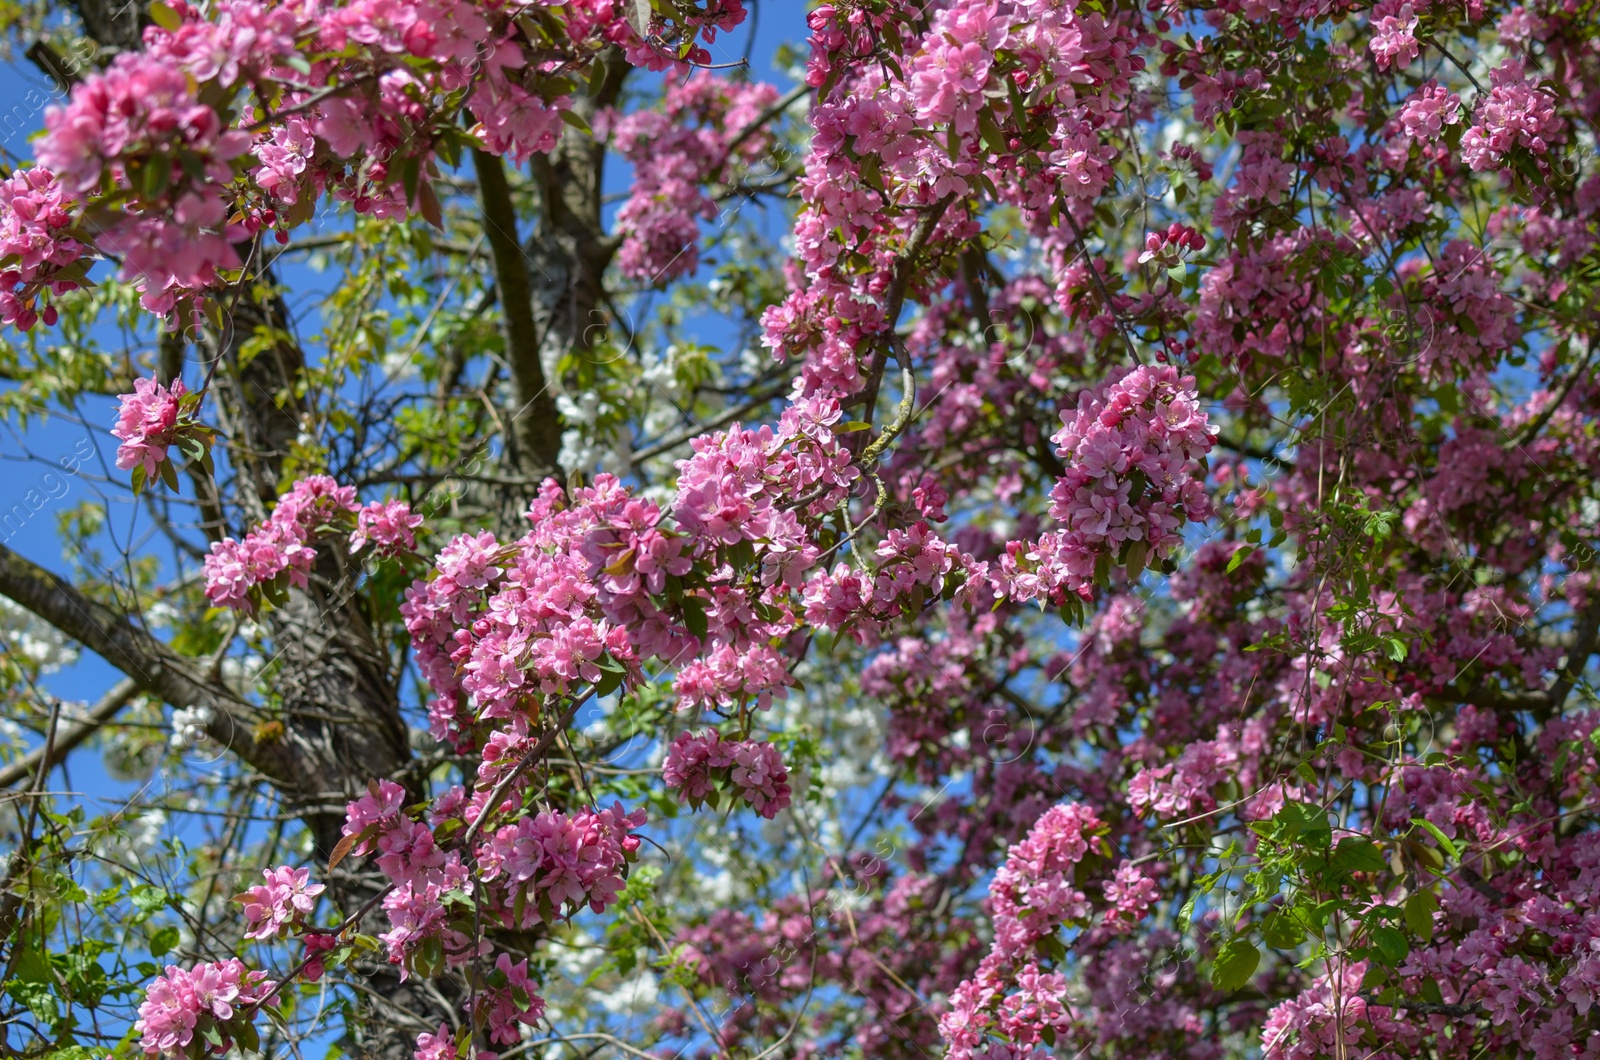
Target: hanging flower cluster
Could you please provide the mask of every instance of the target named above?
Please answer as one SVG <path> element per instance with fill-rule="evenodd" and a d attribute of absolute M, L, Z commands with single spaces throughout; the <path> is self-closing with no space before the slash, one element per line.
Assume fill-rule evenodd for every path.
<path fill-rule="evenodd" d="M 244 937 L 258 939 L 281 938 L 302 927 L 306 919 L 313 911 L 317 896 L 323 892 L 325 885 L 309 883 L 310 870 L 306 868 L 293 869 L 286 865 L 263 871 L 265 883 L 249 889 L 235 899 L 242 904 L 244 917 L 248 926 Z"/>
<path fill-rule="evenodd" d="M 196 418 L 202 395 L 187 390 L 181 379 L 175 379 L 168 388 L 154 379 L 135 380 L 135 391 L 121 396 L 117 422 L 110 433 L 119 440 L 116 462 L 119 469 L 132 471 L 134 492 L 159 479 L 175 492 L 178 488 L 175 470 L 168 450 L 175 446 L 190 459 L 209 469 L 211 447 L 215 439 L 215 432 Z"/>
<path fill-rule="evenodd" d="M 254 1049 L 257 1036 L 253 1024 L 257 1010 L 273 985 L 263 972 L 249 970 L 238 958 L 197 965 L 191 969 L 171 966 L 149 986 L 134 1029 L 139 1033 L 142 1048 L 146 1055 L 193 1060 L 226 1055 L 238 1045 Z"/>
<path fill-rule="evenodd" d="M 695 810 L 705 803 L 715 808 L 720 794 L 742 800 L 763 817 L 770 819 L 789 805 L 791 792 L 787 770 L 777 749 L 768 743 L 748 740 L 725 741 L 714 729 L 701 734 L 681 733 L 668 748 L 663 767 L 663 779 L 667 788 Z"/>
<path fill-rule="evenodd" d="M 81 285 L 85 270 L 80 261 L 87 248 L 72 233 L 74 200 L 46 167 L 27 167 L 0 181 L 0 324 L 14 324 L 19 331 L 29 331 L 40 318 L 47 326 L 56 324 L 57 308 L 47 304 L 41 314 L 36 308 L 38 296 L 45 291 L 59 296 Z"/>

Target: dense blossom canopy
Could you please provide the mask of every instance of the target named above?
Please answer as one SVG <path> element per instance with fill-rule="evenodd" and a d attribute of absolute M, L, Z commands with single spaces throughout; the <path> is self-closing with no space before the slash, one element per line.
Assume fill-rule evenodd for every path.
<path fill-rule="evenodd" d="M 119 377 L 115 462 L 165 531 L 186 486 L 198 512 L 173 598 L 196 613 L 166 641 L 111 610 L 112 587 L 70 597 L 7 548 L 0 589 L 172 705 L 175 751 L 207 738 L 270 782 L 282 811 L 248 880 L 224 929 L 184 910 L 184 963 L 147 971 L 125 1053 L 198 1058 L 324 1034 L 336 995 L 352 1047 L 382 1054 L 372 1023 L 402 1025 L 415 1060 L 454 1060 L 587 1042 L 633 1055 L 1044 1056 L 1600 1058 L 1600 710 L 1586 680 L 1600 628 L 1594 535 L 1600 514 L 1600 168 L 1600 22 L 1577 2 L 846 0 L 810 6 L 792 93 L 714 60 L 748 16 L 741 1 L 164 0 L 140 37 L 45 112 L 36 161 L 0 181 L 0 313 L 18 342 L 80 341 L 104 299 L 89 270 L 160 322 L 156 357 Z M 332 303 L 325 365 L 298 356 L 268 273 L 318 216 L 420 256 L 448 243 L 461 272 L 426 287 L 413 339 L 371 292 Z M 590 981 L 638 975 L 642 952 L 672 991 L 623 1037 L 581 1000 Z M 372 757 L 337 753 L 326 688 L 378 688 L 393 701 Z M 781 264 L 761 265 L 726 210 L 783 191 L 793 200 Z M 698 308 L 732 317 L 735 351 L 641 353 Z M 242 636 L 252 657 L 303 649 L 307 676 L 224 678 Z M 353 392 L 414 362 L 426 365 L 413 406 Z M 761 866 L 719 896 L 693 882 L 739 857 Z M 632 165 L 613 215 L 600 195 L 606 150 Z M 646 307 L 668 290 L 649 326 L 624 321 L 608 282 Z M 579 987 L 561 961 L 588 949 L 605 955 Z M 440 504 L 426 486 L 456 476 L 473 489 Z M 416 692 L 416 732 L 400 714 L 400 673 Z M 296 858 L 284 855 L 284 820 L 306 825 Z M 470 470 L 451 447 L 492 437 Z M 524 245 L 515 211 L 541 211 Z"/>

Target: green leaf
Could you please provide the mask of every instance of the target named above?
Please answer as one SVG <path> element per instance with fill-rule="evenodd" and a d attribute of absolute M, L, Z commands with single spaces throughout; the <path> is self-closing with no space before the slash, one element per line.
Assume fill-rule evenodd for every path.
<path fill-rule="evenodd" d="M 234 1033 L 238 1046 L 246 1052 L 260 1052 L 259 1034 L 253 1022 L 247 1019 L 235 1021 Z"/>
<path fill-rule="evenodd" d="M 1285 840 L 1323 848 L 1331 842 L 1331 827 L 1328 823 L 1326 814 L 1319 806 L 1298 802 L 1288 802 L 1273 817 L 1282 826 Z"/>
<path fill-rule="evenodd" d="M 1241 937 L 1235 937 L 1226 943 L 1217 953 L 1211 972 L 1211 982 L 1219 989 L 1226 992 L 1237 990 L 1249 982 L 1259 964 L 1260 953 L 1256 946 L 1248 940 Z"/>
<path fill-rule="evenodd" d="M 16 979 L 24 983 L 54 985 L 54 978 L 49 958 L 30 945 L 17 952 L 13 973 Z"/>
<path fill-rule="evenodd" d="M 413 957 L 413 967 L 417 974 L 425 978 L 434 978 L 444 969 L 444 957 L 442 939 L 437 936 L 430 936 L 421 943 Z"/>
<path fill-rule="evenodd" d="M 160 28 L 170 31 L 177 31 L 183 25 L 183 19 L 176 11 L 161 0 L 154 0 L 148 8 L 151 19 Z"/>
<path fill-rule="evenodd" d="M 176 926 L 169 925 L 161 928 L 152 935 L 149 945 L 149 951 L 152 956 L 159 957 L 171 952 L 178 944 L 180 940 L 180 932 Z"/>
<path fill-rule="evenodd" d="M 1434 929 L 1433 914 L 1438 908 L 1437 898 L 1429 891 L 1418 891 L 1408 898 L 1404 907 L 1405 922 L 1410 931 L 1424 942 L 1431 941 Z"/>
<path fill-rule="evenodd" d="M 1453 841 L 1442 832 L 1437 826 L 1422 818 L 1412 818 L 1409 822 L 1423 829 L 1433 836 L 1447 855 L 1455 860 L 1460 861 L 1459 850 Z"/>
<path fill-rule="evenodd" d="M 1255 550 L 1251 545 L 1243 545 L 1235 550 L 1228 563 L 1226 569 L 1226 573 L 1233 573 Z"/>
<path fill-rule="evenodd" d="M 1381 851 L 1374 843 L 1364 838 L 1346 838 L 1340 840 L 1331 860 L 1331 865 L 1337 870 L 1344 872 L 1380 872 L 1386 865 Z"/>
<path fill-rule="evenodd" d="M 1292 949 L 1305 939 L 1305 929 L 1286 912 L 1275 912 L 1266 918 L 1263 925 L 1264 938 L 1268 945 L 1276 949 Z"/>
<path fill-rule="evenodd" d="M 1143 540 L 1132 543 L 1129 547 L 1126 560 L 1129 580 L 1136 582 L 1143 573 L 1148 555 L 1148 546 Z"/>
<path fill-rule="evenodd" d="M 978 116 L 979 130 L 984 141 L 991 150 L 998 154 L 1005 155 L 1009 149 L 1009 143 L 1001 128 L 995 120 L 989 108 L 980 109 Z"/>
<path fill-rule="evenodd" d="M 689 632 L 703 643 L 708 633 L 708 621 L 704 605 L 698 598 L 686 596 L 680 602 L 685 626 Z"/>
<path fill-rule="evenodd" d="M 562 121 L 571 126 L 585 133 L 593 133 L 589 123 L 580 115 L 570 110 L 561 110 L 559 113 Z M 600 67 L 604 64 L 595 64 Z"/>
<path fill-rule="evenodd" d="M 594 690 L 597 698 L 603 698 L 609 695 L 623 683 L 623 674 L 614 670 L 603 670 L 600 679 L 594 683 Z"/>
<path fill-rule="evenodd" d="M 442 206 L 430 182 L 425 181 L 420 184 L 417 193 L 417 207 L 419 215 L 428 223 L 438 230 L 443 230 Z"/>
<path fill-rule="evenodd" d="M 179 493 L 179 486 L 174 465 L 169 458 L 161 462 L 159 469 L 163 483 L 174 493 Z"/>
<path fill-rule="evenodd" d="M 158 911 L 166 907 L 170 897 L 164 889 L 144 883 L 134 888 L 130 895 L 130 899 L 141 915 L 135 916 L 135 922 L 142 922 Z"/>
<path fill-rule="evenodd" d="M 1383 962 L 1391 966 L 1396 966 L 1403 962 L 1409 953 L 1409 944 L 1404 934 L 1397 929 L 1384 925 L 1371 927 L 1369 934 L 1372 942 Z"/>
<path fill-rule="evenodd" d="M 649 34 L 649 29 L 652 18 L 652 6 L 650 0 L 625 0 L 624 9 L 626 19 L 637 35 L 645 39 Z"/>

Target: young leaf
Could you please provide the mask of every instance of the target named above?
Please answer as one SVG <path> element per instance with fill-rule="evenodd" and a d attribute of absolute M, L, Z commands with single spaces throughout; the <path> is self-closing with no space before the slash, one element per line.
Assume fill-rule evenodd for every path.
<path fill-rule="evenodd" d="M 1249 982 L 1260 961 L 1260 953 L 1256 946 L 1248 940 L 1241 937 L 1235 937 L 1222 946 L 1215 957 L 1211 973 L 1211 981 L 1219 990 L 1230 992 L 1239 989 Z"/>
<path fill-rule="evenodd" d="M 1396 966 L 1403 962 L 1409 953 L 1409 944 L 1404 934 L 1395 928 L 1383 925 L 1370 928 L 1370 937 L 1382 961 L 1391 966 Z"/>
<path fill-rule="evenodd" d="M 1438 908 L 1437 898 L 1429 891 L 1418 891 L 1410 896 L 1405 903 L 1404 910 L 1405 921 L 1409 930 L 1424 942 L 1431 941 L 1434 929 L 1433 914 Z"/>
<path fill-rule="evenodd" d="M 1458 861 L 1460 860 L 1459 850 L 1453 841 L 1440 830 L 1437 826 L 1422 818 L 1412 818 L 1409 822 L 1423 829 L 1433 836 L 1445 853 L 1450 857 Z"/>
<path fill-rule="evenodd" d="M 1343 872 L 1380 872 L 1385 866 L 1383 855 L 1377 846 L 1368 839 L 1348 837 L 1340 840 L 1331 860 L 1332 867 Z"/>

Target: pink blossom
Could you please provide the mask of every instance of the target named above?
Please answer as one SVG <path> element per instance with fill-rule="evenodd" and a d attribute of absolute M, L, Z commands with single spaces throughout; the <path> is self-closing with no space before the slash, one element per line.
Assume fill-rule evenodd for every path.
<path fill-rule="evenodd" d="M 357 551 L 370 541 L 381 555 L 392 556 L 415 549 L 416 543 L 414 531 L 423 523 L 423 516 L 413 513 L 407 503 L 397 500 L 368 503 L 357 511 L 357 527 L 350 535 L 349 544 L 352 551 Z"/>
<path fill-rule="evenodd" d="M 207 1055 L 226 1055 L 239 1028 L 253 1020 L 255 1007 L 271 986 L 264 972 L 248 970 L 240 960 L 234 958 L 221 962 L 197 965 L 192 969 L 171 966 L 149 986 L 134 1029 L 141 1034 L 141 1046 L 147 1055 L 199 1060 Z M 214 1031 L 221 1044 L 209 1044 L 206 1036 Z"/>
<path fill-rule="evenodd" d="M 455 1037 L 446 1024 L 441 1023 L 437 1034 L 423 1032 L 418 1034 L 414 1054 L 414 1060 L 458 1060 L 458 1051 L 455 1044 Z"/>
<path fill-rule="evenodd" d="M 559 811 L 546 811 L 504 826 L 487 838 L 479 850 L 478 859 L 485 880 L 496 881 L 513 892 L 526 892 L 525 924 L 549 922 L 587 907 L 599 913 L 614 901 L 624 885 L 623 873 L 636 854 L 641 839 L 629 833 L 647 820 L 642 808 L 627 814 L 619 803 L 612 808 L 569 816 Z"/>
<path fill-rule="evenodd" d="M 120 440 L 116 464 L 122 471 L 141 467 L 145 481 L 156 481 L 160 467 L 168 458 L 168 448 L 176 443 L 180 432 L 181 402 L 187 391 L 181 379 L 174 379 L 169 389 L 152 378 L 136 379 L 134 393 L 121 395 L 117 424 L 110 432 Z"/>
<path fill-rule="evenodd" d="M 318 982 L 325 972 L 325 955 L 338 945 L 337 936 L 330 934 L 311 933 L 304 936 L 306 959 L 302 973 L 307 982 Z"/>
<path fill-rule="evenodd" d="M 521 1027 L 535 1025 L 543 1017 L 545 1005 L 529 975 L 529 964 L 526 959 L 513 964 L 509 955 L 501 952 L 496 960 L 493 972 L 488 976 L 489 988 L 478 1000 L 478 1011 L 486 1022 L 490 1041 L 499 1045 L 516 1045 L 521 1039 Z"/>
<path fill-rule="evenodd" d="M 736 82 L 699 72 L 681 83 L 673 81 L 666 86 L 661 111 L 641 111 L 616 118 L 610 128 L 612 144 L 636 169 L 629 198 L 618 213 L 618 228 L 625 237 L 617 258 L 624 275 L 654 285 L 693 271 L 698 261 L 698 221 L 714 219 L 718 211 L 705 186 L 732 179 L 741 162 L 757 158 L 773 142 L 770 130 L 755 123 L 777 98 L 777 90 L 769 84 Z"/>
<path fill-rule="evenodd" d="M 663 777 L 667 788 L 695 809 L 718 787 L 726 788 L 752 806 L 758 814 L 769 819 L 790 804 L 790 791 L 787 771 L 778 750 L 769 743 L 751 740 L 724 741 L 714 729 L 701 734 L 680 733 L 668 749 L 663 768 Z"/>
<path fill-rule="evenodd" d="M 286 865 L 262 871 L 266 883 L 249 889 L 237 898 L 243 905 L 243 914 L 249 926 L 244 937 L 262 939 L 282 937 L 300 926 L 313 911 L 316 897 L 324 891 L 324 885 L 309 883 L 309 868 L 293 869 Z"/>
<path fill-rule="evenodd" d="M 1107 914 L 1108 921 L 1114 920 L 1123 925 L 1129 925 L 1145 917 L 1158 896 L 1156 884 L 1130 861 L 1124 860 L 1120 865 L 1113 879 L 1106 882 L 1104 888 L 1107 902 L 1113 907 Z"/>
<path fill-rule="evenodd" d="M 1401 0 L 1382 0 L 1371 12 L 1372 35 L 1369 45 L 1380 70 L 1391 67 L 1404 68 L 1419 56 L 1419 47 L 1414 35 L 1418 22 L 1412 3 Z"/>
<path fill-rule="evenodd" d="M 1461 143 L 1462 158 L 1475 171 L 1501 167 L 1512 148 L 1521 147 L 1534 154 L 1543 154 L 1563 137 L 1563 123 L 1556 113 L 1554 97 L 1537 86 L 1537 79 L 1525 77 L 1521 59 L 1510 58 L 1490 72 L 1491 89 L 1478 105 L 1474 123 L 1463 135 Z"/>
<path fill-rule="evenodd" d="M 22 168 L 0 182 L 0 260 L 16 258 L 0 271 L 0 323 L 15 323 L 20 331 L 28 331 L 38 317 L 34 306 L 37 295 L 45 289 L 59 295 L 79 286 L 74 280 L 62 278 L 62 272 L 83 256 L 85 248 L 68 233 L 72 222 L 70 211 L 76 204 L 47 167 Z M 47 324 L 54 319 L 54 307 L 46 307 Z"/>
<path fill-rule="evenodd" d="M 206 594 L 215 604 L 249 612 L 253 611 L 263 597 L 262 587 L 282 593 L 290 586 L 304 588 L 317 554 L 311 543 L 316 534 L 329 529 L 337 531 L 353 524 L 352 514 L 358 511 L 355 487 L 340 486 L 327 475 L 313 475 L 295 482 L 264 523 L 248 532 L 241 542 L 228 537 L 214 544 L 205 560 Z M 397 528 L 407 518 L 389 510 Z"/>
<path fill-rule="evenodd" d="M 1418 140 L 1436 141 L 1441 137 L 1444 127 L 1457 123 L 1460 119 L 1461 101 L 1455 93 L 1433 81 L 1429 81 L 1412 93 L 1401 109 L 1400 118 L 1407 134 Z"/>
<path fill-rule="evenodd" d="M 1040 967 L 1039 944 L 1065 925 L 1085 923 L 1092 909 L 1086 895 L 1075 886 L 1074 870 L 1091 850 L 1106 852 L 1098 836 L 1106 828 L 1091 809 L 1076 803 L 1055 805 L 1044 813 L 1021 842 L 1012 845 L 989 890 L 994 920 L 994 941 L 988 954 L 950 996 L 950 1010 L 939 1019 L 939 1029 L 950 1056 L 966 1059 L 996 1054 L 984 1047 L 991 1030 L 1000 1040 L 996 1046 L 1009 1042 L 1023 1046 L 1020 1055 L 1030 1055 L 1034 1046 L 1063 1037 L 1073 1028 L 1073 1014 L 1066 1000 L 1066 977 Z M 1143 915 L 1155 893 L 1138 870 L 1124 861 L 1115 878 L 1103 887 L 1113 907 L 1107 918 Z"/>

